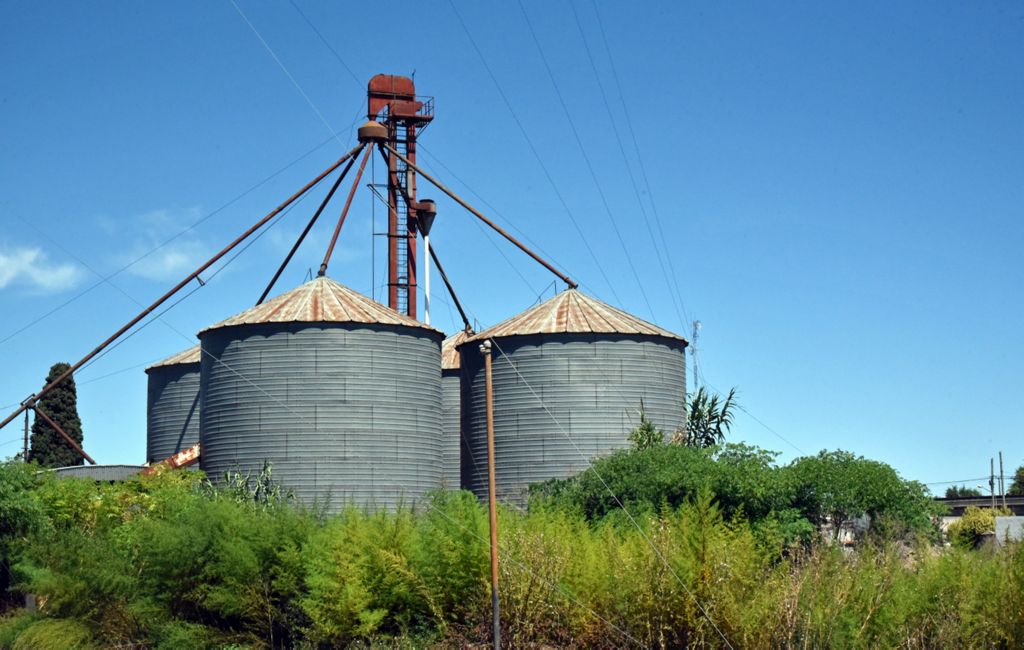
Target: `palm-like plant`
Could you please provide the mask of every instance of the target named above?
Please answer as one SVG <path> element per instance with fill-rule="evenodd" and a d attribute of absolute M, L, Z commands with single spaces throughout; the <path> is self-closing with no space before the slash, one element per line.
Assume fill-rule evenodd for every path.
<path fill-rule="evenodd" d="M 734 420 L 733 409 L 739 405 L 735 400 L 736 388 L 732 388 L 723 401 L 718 394 L 712 394 L 702 387 L 690 396 L 687 406 L 687 421 L 685 431 L 676 432 L 673 443 L 702 448 L 722 443 L 730 430 Z"/>

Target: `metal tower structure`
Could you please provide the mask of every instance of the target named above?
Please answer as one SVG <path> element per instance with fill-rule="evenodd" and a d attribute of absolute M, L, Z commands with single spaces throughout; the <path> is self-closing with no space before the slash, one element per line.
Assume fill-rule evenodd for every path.
<path fill-rule="evenodd" d="M 391 150 L 399 152 L 401 156 L 393 155 L 385 149 L 388 171 L 387 186 L 388 212 L 388 307 L 416 319 L 417 259 L 417 215 L 416 172 L 407 163 L 416 164 L 416 141 L 418 134 L 433 118 L 433 98 L 416 96 L 414 83 L 411 78 L 395 75 L 377 74 L 368 83 L 368 119 L 380 122 L 387 130 L 387 143 Z"/>

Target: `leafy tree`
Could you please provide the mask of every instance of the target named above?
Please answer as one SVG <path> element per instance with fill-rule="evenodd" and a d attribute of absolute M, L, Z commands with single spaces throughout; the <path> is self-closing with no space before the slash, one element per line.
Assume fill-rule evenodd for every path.
<path fill-rule="evenodd" d="M 958 486 L 954 485 L 946 489 L 945 498 L 955 498 L 978 497 L 982 496 L 981 492 L 974 488 L 969 488 L 965 486 Z"/>
<path fill-rule="evenodd" d="M 32 427 L 30 459 L 45 467 L 63 467 L 83 464 L 84 458 L 66 442 L 62 436 L 42 418 L 36 416 Z M 66 380 L 51 390 L 38 401 L 37 407 L 54 421 L 74 440 L 81 446 L 83 439 L 81 422 L 77 408 L 77 391 L 73 376 L 69 376 Z M 49 384 L 69 368 L 69 364 L 61 362 L 53 365 L 50 370 L 45 383 Z"/>
<path fill-rule="evenodd" d="M 664 442 L 664 433 L 656 428 L 647 416 L 641 404 L 640 421 L 640 425 L 633 429 L 628 438 L 635 449 L 644 449 L 665 443 Z"/>
<path fill-rule="evenodd" d="M 837 537 L 841 529 L 866 514 L 873 522 L 881 520 L 902 525 L 908 529 L 924 531 L 931 527 L 931 519 L 936 513 L 936 507 L 922 483 L 903 480 L 891 466 L 840 450 L 830 452 L 822 450 L 817 456 L 798 458 L 785 469 L 795 493 L 794 505 L 818 526 L 830 523 Z"/>
<path fill-rule="evenodd" d="M 1007 492 L 1008 495 L 1020 496 L 1024 496 L 1024 464 L 1016 469 L 1012 483 Z"/>
<path fill-rule="evenodd" d="M 678 432 L 672 442 L 681 443 L 692 447 L 705 448 L 723 443 L 733 423 L 733 408 L 737 406 L 735 399 L 736 388 L 732 388 L 725 399 L 720 401 L 720 395 L 710 394 L 701 386 L 690 398 L 687 407 L 687 420 L 685 432 Z"/>

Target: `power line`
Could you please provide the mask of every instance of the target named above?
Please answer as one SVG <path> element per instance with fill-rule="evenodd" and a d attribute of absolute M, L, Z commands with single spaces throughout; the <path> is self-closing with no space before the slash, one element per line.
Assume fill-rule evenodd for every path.
<path fill-rule="evenodd" d="M 651 226 L 651 221 L 643 202 L 637 182 L 627 155 L 603 84 L 585 34 L 574 2 L 570 1 L 570 6 L 590 65 L 599 89 L 623 162 L 628 174 L 632 188 L 660 267 L 681 326 L 684 331 L 690 321 L 680 297 L 673 290 L 672 283 L 662 255 L 662 250 L 658 243 Z"/>
<path fill-rule="evenodd" d="M 523 4 L 520 0 L 519 6 L 533 41 L 539 53 L 560 105 L 564 113 L 589 173 L 605 210 L 609 221 L 622 249 L 628 265 L 637 284 L 652 320 L 656 320 L 652 307 L 628 249 L 616 222 L 607 199 L 592 164 L 574 121 L 560 90 L 556 79 Z"/>
<path fill-rule="evenodd" d="M 619 95 L 619 99 L 626 117 L 626 126 L 632 140 L 639 164 L 641 175 L 664 248 L 671 272 L 670 277 L 675 287 L 675 292 L 682 303 L 682 293 L 679 288 L 678 277 L 674 263 L 674 259 L 667 247 L 667 242 L 660 217 L 645 167 L 636 135 L 632 125 L 633 121 L 625 101 L 621 83 L 607 38 L 596 0 L 591 0 L 596 16 L 603 44 L 610 63 L 614 81 Z M 686 312 L 684 304 L 682 311 Z"/>
<path fill-rule="evenodd" d="M 218 214 L 322 148 L 335 139 L 332 137 L 327 139 L 222 205 L 199 219 L 187 227 L 137 257 L 107 276 L 102 276 L 97 282 L 4 337 L 0 341 L 1 345 L 91 292 L 109 280 L 119 275 L 151 255 L 202 224 L 214 216 Z"/>
<path fill-rule="evenodd" d="M 561 192 L 531 139 L 490 67 L 458 10 L 453 0 L 448 0 L 451 8 L 469 41 L 486 71 L 518 128 L 526 141 L 528 146 L 559 201 L 576 230 L 581 241 L 593 260 L 599 272 L 618 304 L 622 303 L 602 264 L 594 252 L 584 233 Z"/>
<path fill-rule="evenodd" d="M 242 10 L 235 0 L 229 0 L 240 16 L 288 78 L 296 89 L 313 110 L 327 129 L 331 132 L 338 143 L 344 145 L 337 133 L 323 115 L 288 69 Z"/>
<path fill-rule="evenodd" d="M 310 28 L 311 28 L 318 38 L 328 49 L 348 73 L 355 83 L 362 88 L 362 83 L 353 71 L 334 48 L 322 34 L 311 20 L 307 16 L 296 3 L 295 0 L 288 0 L 295 9 Z"/>

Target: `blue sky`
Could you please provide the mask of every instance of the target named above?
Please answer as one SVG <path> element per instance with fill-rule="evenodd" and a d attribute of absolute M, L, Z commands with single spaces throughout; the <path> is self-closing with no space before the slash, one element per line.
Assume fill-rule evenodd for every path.
<path fill-rule="evenodd" d="M 678 332 L 701 319 L 700 362 L 707 382 L 721 389 L 737 385 L 743 407 L 733 438 L 780 451 L 783 458 L 841 447 L 894 465 L 904 476 L 928 482 L 973 479 L 987 474 L 989 457 L 1002 448 L 1009 470 L 1024 462 L 1021 331 L 1024 230 L 1024 7 L 1017 3 L 786 3 L 537 3 L 394 3 L 373 7 L 304 1 L 224 3 L 1 3 L 0 154 L 0 406 L 15 405 L 40 386 L 51 362 L 78 358 L 354 143 L 354 127 L 365 108 L 365 82 L 376 72 L 414 74 L 420 93 L 436 97 L 436 119 L 422 137 L 421 161 L 503 224 L 513 224 L 598 297 Z M 197 329 L 251 306 L 320 197 L 314 194 L 200 290 L 78 375 L 87 449 L 102 462 L 140 462 L 145 449 L 145 365 L 189 346 Z M 467 214 L 435 193 L 440 213 L 432 236 L 466 305 L 481 324 L 492 324 L 552 294 L 550 274 L 504 243 L 489 240 Z M 382 210 L 364 190 L 357 197 L 329 275 L 367 294 L 382 279 L 383 247 L 372 248 L 373 218 L 381 228 Z M 326 219 L 282 279 L 281 289 L 297 285 L 318 265 L 328 238 Z M 206 220 L 107 282 L 98 281 L 207 215 Z M 434 322 L 452 332 L 457 320 L 435 291 Z M 0 456 L 16 452 L 19 429 L 0 430 Z M 15 332 L 99 282 L 97 286 L 21 333 Z M 408 19 L 407 41 L 389 41 Z"/>

